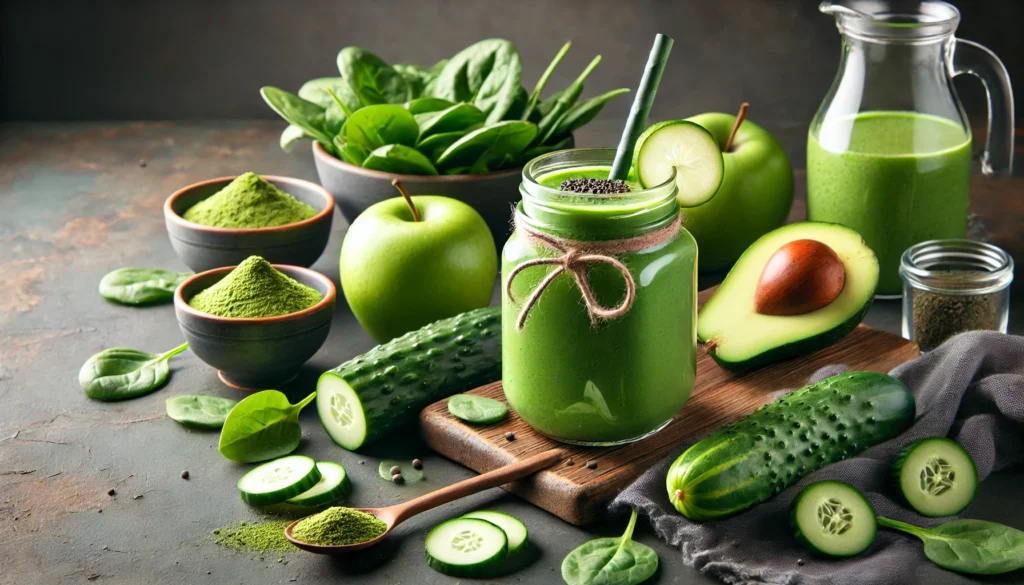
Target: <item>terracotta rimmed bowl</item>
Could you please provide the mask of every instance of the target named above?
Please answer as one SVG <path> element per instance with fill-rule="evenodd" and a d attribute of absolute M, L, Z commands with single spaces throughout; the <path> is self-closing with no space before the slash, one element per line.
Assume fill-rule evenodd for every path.
<path fill-rule="evenodd" d="M 260 175 L 263 179 L 319 211 L 315 216 L 304 221 L 277 227 L 249 229 L 221 228 L 206 226 L 187 221 L 182 216 L 191 206 L 216 193 L 237 177 L 232 176 L 208 180 L 184 187 L 173 194 L 166 200 L 164 207 L 165 224 L 173 248 L 183 262 L 194 271 L 199 272 L 219 267 L 237 265 L 250 256 L 259 255 L 273 264 L 284 264 L 308 267 L 319 258 L 326 246 L 330 234 L 333 217 L 334 199 L 328 191 L 312 182 L 287 177 Z"/>
<path fill-rule="evenodd" d="M 276 388 L 294 378 L 300 367 L 314 355 L 324 343 L 330 330 L 336 299 L 336 288 L 330 279 L 308 268 L 285 265 L 273 265 L 276 269 L 300 283 L 318 290 L 324 297 L 319 303 L 303 311 L 281 316 L 262 318 L 228 318 L 215 316 L 195 310 L 187 304 L 194 295 L 218 282 L 235 267 L 221 267 L 194 275 L 179 286 L 174 297 L 175 312 L 181 330 L 192 351 L 204 362 L 218 370 L 220 379 L 229 386 L 245 390 Z"/>
<path fill-rule="evenodd" d="M 427 176 L 394 174 L 363 168 L 341 161 L 327 152 L 318 142 L 314 141 L 312 147 L 316 168 L 321 183 L 335 198 L 344 217 L 350 223 L 369 206 L 381 201 L 400 196 L 391 181 L 398 178 L 411 195 L 441 195 L 459 200 L 473 207 L 484 219 L 491 231 L 498 249 L 501 249 L 511 232 L 510 222 L 513 206 L 520 198 L 521 168 L 498 171 L 484 174 Z"/>

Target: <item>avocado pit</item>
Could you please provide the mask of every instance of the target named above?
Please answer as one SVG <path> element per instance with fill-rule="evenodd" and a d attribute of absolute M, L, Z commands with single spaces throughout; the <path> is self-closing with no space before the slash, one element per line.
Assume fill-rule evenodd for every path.
<path fill-rule="evenodd" d="M 782 246 L 770 257 L 761 274 L 755 289 L 755 312 L 766 315 L 787 316 L 804 314 L 827 306 L 841 294 L 845 285 L 846 272 L 842 261 L 833 249 L 820 241 L 809 239 L 792 240 Z"/>

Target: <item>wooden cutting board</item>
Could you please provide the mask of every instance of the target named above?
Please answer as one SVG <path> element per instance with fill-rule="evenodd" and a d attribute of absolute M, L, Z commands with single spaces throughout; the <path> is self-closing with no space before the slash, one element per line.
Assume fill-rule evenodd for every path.
<path fill-rule="evenodd" d="M 917 345 L 896 335 L 861 325 L 857 329 L 834 345 L 812 354 L 742 374 L 732 374 L 722 369 L 702 350 L 698 349 L 696 386 L 686 406 L 666 428 L 649 438 L 626 446 L 594 448 L 580 447 L 559 443 L 537 433 L 513 412 L 502 423 L 486 427 L 468 425 L 450 415 L 445 400 L 429 405 L 420 415 L 421 429 L 429 446 L 439 453 L 476 471 L 483 473 L 554 447 L 566 448 L 574 465 L 563 463 L 503 487 L 572 524 L 583 525 L 599 518 L 609 501 L 650 466 L 682 443 L 701 438 L 717 428 L 744 416 L 789 390 L 804 386 L 814 371 L 826 365 L 839 363 L 849 366 L 851 370 L 885 372 L 920 355 Z M 501 382 L 495 382 L 469 392 L 505 402 Z M 713 291 L 701 291 L 699 299 L 701 306 Z M 596 470 L 585 467 L 587 461 L 597 462 Z M 505 434 L 514 432 L 515 441 L 506 441 Z"/>

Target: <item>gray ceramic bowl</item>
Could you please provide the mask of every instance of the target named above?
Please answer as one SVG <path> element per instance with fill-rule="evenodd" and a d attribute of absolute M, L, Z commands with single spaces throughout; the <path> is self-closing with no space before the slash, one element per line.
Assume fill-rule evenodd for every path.
<path fill-rule="evenodd" d="M 218 317 L 192 309 L 187 302 L 197 293 L 213 285 L 229 273 L 235 267 L 221 267 L 194 275 L 179 286 L 174 297 L 175 312 L 181 330 L 190 348 L 202 361 L 219 370 L 219 378 L 229 386 L 245 390 L 275 388 L 293 379 L 301 366 L 317 352 L 327 338 L 333 315 L 336 298 L 336 288 L 330 279 L 308 268 L 275 264 L 276 269 L 299 282 L 323 293 L 323 299 L 315 305 L 303 311 L 282 316 L 250 319 Z"/>
<path fill-rule="evenodd" d="M 369 206 L 384 200 L 401 196 L 392 184 L 393 179 L 399 179 L 411 195 L 440 195 L 459 200 L 473 207 L 484 219 L 491 231 L 499 251 L 511 233 L 510 220 L 513 206 L 520 198 L 521 168 L 474 175 L 427 176 L 415 175 L 400 175 L 367 169 L 346 163 L 327 153 L 319 143 L 314 140 L 313 145 L 314 160 L 321 183 L 336 199 L 343 215 L 350 223 Z"/>
<path fill-rule="evenodd" d="M 182 188 L 167 199 L 164 206 L 165 223 L 172 246 L 183 262 L 194 271 L 198 272 L 220 267 L 237 265 L 250 256 L 258 254 L 273 264 L 284 264 L 308 267 L 319 258 L 327 244 L 333 219 L 334 199 L 325 189 L 311 182 L 292 178 L 262 175 L 265 180 L 318 210 L 317 215 L 304 221 L 277 227 L 250 229 L 232 229 L 205 226 L 184 220 L 181 215 L 193 205 L 219 191 L 237 177 L 224 177 L 205 181 Z"/>

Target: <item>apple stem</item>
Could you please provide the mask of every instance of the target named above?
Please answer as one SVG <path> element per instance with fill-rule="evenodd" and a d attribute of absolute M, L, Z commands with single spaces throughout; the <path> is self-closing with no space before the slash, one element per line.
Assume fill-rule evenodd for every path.
<path fill-rule="evenodd" d="M 749 103 L 743 102 L 740 107 L 739 112 L 732 128 L 723 148 L 723 152 L 729 152 L 734 138 L 740 126 L 745 118 L 747 111 L 749 107 Z"/>
<path fill-rule="evenodd" d="M 419 213 L 412 200 L 408 192 L 398 179 L 393 179 L 392 184 L 401 194 L 410 208 L 414 222 L 420 222 L 421 218 Z"/>

